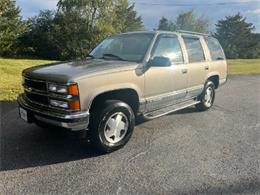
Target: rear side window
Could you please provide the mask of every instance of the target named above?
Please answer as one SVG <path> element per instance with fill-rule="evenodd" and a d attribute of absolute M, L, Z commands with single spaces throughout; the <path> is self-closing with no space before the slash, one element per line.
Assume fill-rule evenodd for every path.
<path fill-rule="evenodd" d="M 221 46 L 218 41 L 218 40 L 212 37 L 205 37 L 205 40 L 209 49 L 211 56 L 211 57 L 213 61 L 218 60 L 224 60 L 225 58 L 225 56 Z"/>
<path fill-rule="evenodd" d="M 201 44 L 199 38 L 195 37 L 183 37 L 186 47 L 189 59 L 189 63 L 200 62 L 205 61 L 205 58 L 203 49 Z"/>
<path fill-rule="evenodd" d="M 172 63 L 177 64 L 183 63 L 183 59 L 182 50 L 180 46 L 179 40 L 178 40 L 177 36 L 173 35 L 160 35 L 157 40 L 153 51 L 152 57 L 165 57 L 169 58 L 172 62 Z"/>

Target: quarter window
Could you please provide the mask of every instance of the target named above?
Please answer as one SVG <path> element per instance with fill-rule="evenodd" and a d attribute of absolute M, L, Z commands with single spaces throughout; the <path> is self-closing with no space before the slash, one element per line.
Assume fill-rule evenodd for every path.
<path fill-rule="evenodd" d="M 190 63 L 199 62 L 205 61 L 205 58 L 203 49 L 201 44 L 199 38 L 189 37 L 183 37 L 186 47 L 188 55 L 189 61 Z"/>
<path fill-rule="evenodd" d="M 218 60 L 224 60 L 225 58 L 225 56 L 221 46 L 218 41 L 218 40 L 212 37 L 206 37 L 205 40 L 208 46 L 211 56 L 211 58 L 213 61 Z"/>
<path fill-rule="evenodd" d="M 160 35 L 155 44 L 155 49 L 154 49 L 152 57 L 165 57 L 169 58 L 172 62 L 174 64 L 179 64 L 183 63 L 183 56 L 179 41 L 176 35 Z"/>

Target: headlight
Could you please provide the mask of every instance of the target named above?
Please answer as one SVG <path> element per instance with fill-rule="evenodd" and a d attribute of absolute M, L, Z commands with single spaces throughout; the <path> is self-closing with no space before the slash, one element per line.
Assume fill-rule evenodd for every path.
<path fill-rule="evenodd" d="M 68 93 L 68 89 L 67 86 L 54 84 L 49 84 L 48 86 L 48 90 L 52 92 L 66 94 Z"/>
<path fill-rule="evenodd" d="M 50 99 L 50 104 L 53 106 L 67 109 L 68 108 L 69 108 L 68 102 L 64 101 Z"/>
<path fill-rule="evenodd" d="M 80 110 L 80 106 L 79 93 L 78 85 L 74 83 L 75 84 L 66 85 L 62 85 L 51 83 L 49 83 L 48 86 L 48 91 L 51 92 L 62 94 L 63 94 L 62 98 L 60 97 L 62 95 L 57 96 L 59 95 L 54 96 L 54 99 L 50 99 L 49 102 L 50 105 L 54 107 L 57 107 L 65 109 L 76 110 Z M 59 99 L 60 99 L 61 98 L 61 100 L 56 100 Z"/>

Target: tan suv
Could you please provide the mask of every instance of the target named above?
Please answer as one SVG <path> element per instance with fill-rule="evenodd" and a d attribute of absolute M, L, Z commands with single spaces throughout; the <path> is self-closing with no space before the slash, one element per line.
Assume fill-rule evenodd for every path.
<path fill-rule="evenodd" d="M 117 35 L 107 38 L 96 47 L 89 55 L 86 60 L 45 65 L 27 69 L 23 71 L 23 79 L 24 93 L 18 97 L 20 116 L 27 122 L 34 122 L 39 125 L 47 124 L 61 127 L 75 131 L 82 130 L 87 130 L 92 142 L 101 152 L 111 152 L 125 145 L 131 137 L 135 124 L 136 117 L 141 116 L 149 120 L 194 105 L 201 111 L 209 109 L 213 104 L 215 97 L 215 90 L 227 80 L 227 65 L 224 53 L 218 41 L 211 36 L 197 33 L 184 31 L 172 32 L 157 31 L 155 32 L 134 32 Z"/>

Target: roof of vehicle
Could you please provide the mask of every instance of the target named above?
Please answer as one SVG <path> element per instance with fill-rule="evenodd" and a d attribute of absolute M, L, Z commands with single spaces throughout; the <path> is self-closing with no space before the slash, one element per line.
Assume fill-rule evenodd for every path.
<path fill-rule="evenodd" d="M 178 34 L 189 35 L 204 36 L 210 36 L 210 34 L 196 32 L 188 31 L 181 30 L 173 31 L 166 31 L 160 30 L 157 30 L 153 31 L 138 31 L 123 33 L 121 34 L 137 34 L 141 33 L 140 34 L 144 33 L 145 34 L 156 34 L 167 33 Z"/>

